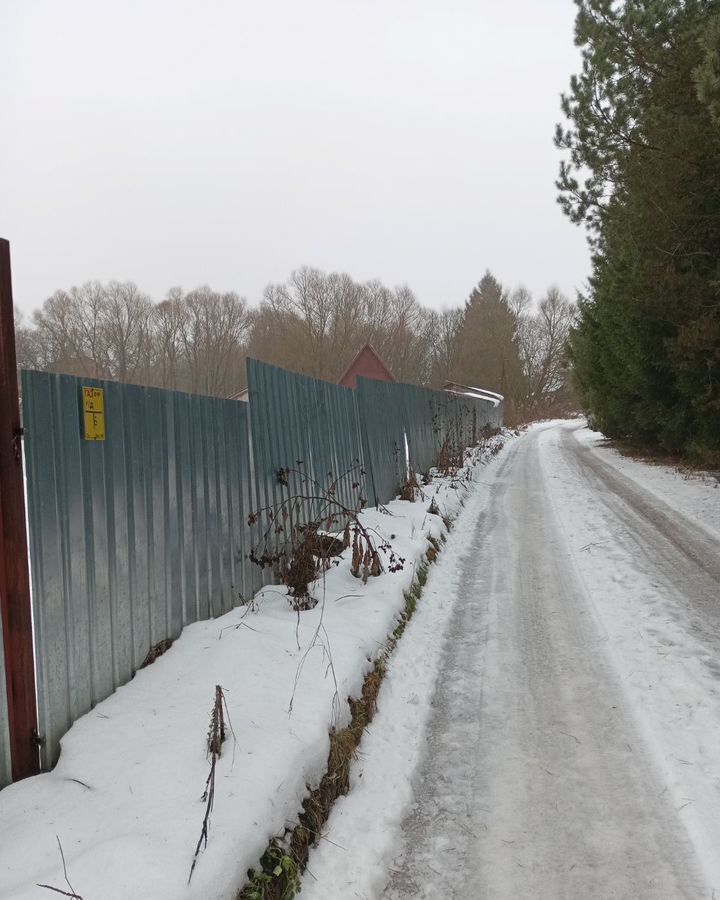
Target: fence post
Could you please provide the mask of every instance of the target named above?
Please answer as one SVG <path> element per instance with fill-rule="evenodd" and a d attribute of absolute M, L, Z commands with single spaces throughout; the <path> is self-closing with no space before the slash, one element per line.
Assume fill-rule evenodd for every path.
<path fill-rule="evenodd" d="M 20 415 L 19 406 L 9 241 L 0 238 L 0 608 L 2 616 L 12 770 L 13 781 L 38 773 L 39 765 L 32 621 L 26 528 Z"/>

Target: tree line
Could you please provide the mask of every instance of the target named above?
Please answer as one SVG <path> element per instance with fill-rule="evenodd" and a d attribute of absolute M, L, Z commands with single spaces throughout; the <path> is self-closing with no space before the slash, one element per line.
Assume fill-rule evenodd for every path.
<path fill-rule="evenodd" d="M 463 305 L 439 312 L 422 306 L 407 285 L 391 289 L 376 280 L 359 282 L 346 275 L 302 267 L 282 283 L 268 285 L 260 305 L 252 307 L 236 293 L 218 293 L 205 286 L 188 292 L 174 287 L 157 303 L 131 282 L 88 283 L 52 294 L 27 323 L 16 320 L 18 363 L 23 367 L 228 397 L 246 386 L 244 359 L 249 356 L 322 379 L 337 381 L 364 343 L 371 342 L 399 381 L 439 387 L 448 381 L 495 390 L 506 395 L 506 412 L 515 419 L 566 411 L 574 405 L 563 351 L 576 309 L 556 288 L 552 288 L 536 303 L 525 288 L 508 291 L 488 271 Z"/>
<path fill-rule="evenodd" d="M 705 463 L 720 464 L 720 4 L 715 0 L 644 0 L 640 2 L 609 0 L 577 0 L 576 42 L 582 51 L 582 65 L 561 105 L 570 125 L 557 127 L 556 144 L 565 151 L 558 182 L 561 203 L 572 220 L 587 227 L 593 253 L 593 271 L 589 289 L 579 302 L 579 319 L 571 339 L 571 356 L 581 397 L 607 435 L 688 455 Z"/>

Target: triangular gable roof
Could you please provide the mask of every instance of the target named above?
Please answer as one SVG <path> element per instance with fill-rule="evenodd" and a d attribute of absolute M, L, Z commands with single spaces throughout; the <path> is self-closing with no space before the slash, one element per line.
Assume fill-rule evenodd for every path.
<path fill-rule="evenodd" d="M 368 342 L 360 349 L 343 374 L 338 380 L 337 384 L 342 384 L 353 372 L 356 368 L 360 368 L 360 365 L 365 359 L 370 358 L 379 366 L 385 375 L 387 381 L 394 382 L 396 381 L 387 365 L 374 348 L 371 343 Z"/>

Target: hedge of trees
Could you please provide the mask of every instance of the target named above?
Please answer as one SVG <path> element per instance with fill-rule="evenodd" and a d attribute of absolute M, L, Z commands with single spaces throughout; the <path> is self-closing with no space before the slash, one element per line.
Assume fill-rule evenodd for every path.
<path fill-rule="evenodd" d="M 576 42 L 582 49 L 582 65 L 562 103 L 570 127 L 557 126 L 556 144 L 567 152 L 558 179 L 561 202 L 569 217 L 587 227 L 593 250 L 593 272 L 588 292 L 579 301 L 579 320 L 571 338 L 571 354 L 581 397 L 607 435 L 690 455 L 703 462 L 720 464 L 720 4 L 711 0 L 577 0 Z"/>

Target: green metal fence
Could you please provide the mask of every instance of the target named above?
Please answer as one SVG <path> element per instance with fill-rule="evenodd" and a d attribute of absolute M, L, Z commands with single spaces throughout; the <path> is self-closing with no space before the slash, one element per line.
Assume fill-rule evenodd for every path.
<path fill-rule="evenodd" d="M 500 425 L 501 409 L 490 401 L 403 384 L 359 380 L 356 391 L 248 359 L 249 403 L 38 372 L 22 372 L 26 459 L 40 731 L 45 740 L 42 765 L 47 768 L 57 760 L 60 739 L 74 721 L 132 677 L 153 646 L 178 636 L 185 624 L 222 614 L 253 594 L 262 584 L 262 571 L 248 559 L 267 519 L 255 522 L 252 514 L 298 495 L 305 498 L 291 515 L 307 522 L 329 490 L 345 506 L 386 503 L 397 495 L 410 467 L 419 473 L 431 468 L 446 440 L 461 448 L 475 442 L 484 424 Z M 102 415 L 86 412 L 84 405 L 95 390 L 103 402 Z M 7 728 L 5 708 L 0 705 L 0 748 Z M 7 762 L 0 749 L 0 783 L 7 778 Z M 277 529 L 276 548 L 285 538 L 283 529 Z"/>
<path fill-rule="evenodd" d="M 366 499 L 362 440 L 355 392 L 347 388 L 290 372 L 249 358 L 247 364 L 256 504 L 258 509 L 275 506 L 291 497 L 322 497 L 331 489 L 339 501 L 353 509 L 360 499 Z M 321 500 L 307 500 L 300 503 L 299 516 L 306 521 L 313 516 Z"/>
<path fill-rule="evenodd" d="M 398 494 L 410 468 L 416 473 L 425 472 L 435 464 L 445 442 L 460 449 L 475 444 L 485 426 L 500 427 L 503 407 L 490 401 L 450 392 L 434 390 L 407 384 L 374 381 L 358 378 L 357 399 L 367 466 L 375 504 L 387 502 Z"/>
<path fill-rule="evenodd" d="M 257 569 L 246 563 L 251 541 L 247 518 L 251 503 L 247 405 L 235 401 L 26 370 L 22 374 L 29 519 L 40 729 L 44 737 L 43 765 L 52 765 L 59 754 L 59 741 L 72 722 L 131 678 L 153 646 L 178 636 L 186 624 L 225 613 L 256 591 L 261 581 Z M 105 439 L 85 439 L 83 398 L 86 387 L 103 391 Z"/>

